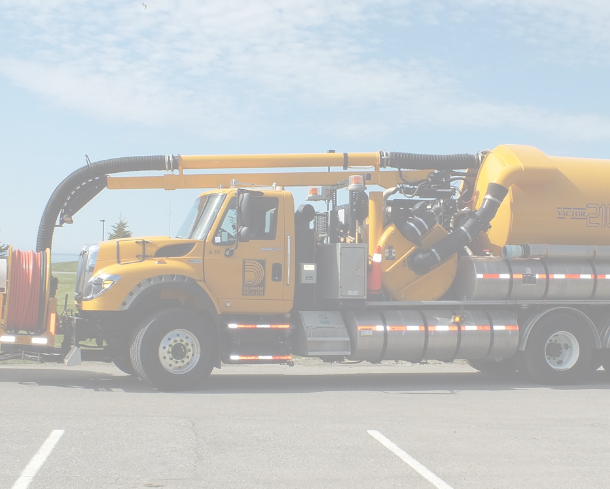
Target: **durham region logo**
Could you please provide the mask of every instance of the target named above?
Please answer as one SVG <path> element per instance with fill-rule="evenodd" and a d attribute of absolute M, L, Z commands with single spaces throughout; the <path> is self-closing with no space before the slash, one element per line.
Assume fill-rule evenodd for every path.
<path fill-rule="evenodd" d="M 244 259 L 243 264 L 243 284 L 242 295 L 249 296 L 265 296 L 265 260 L 254 260 Z"/>

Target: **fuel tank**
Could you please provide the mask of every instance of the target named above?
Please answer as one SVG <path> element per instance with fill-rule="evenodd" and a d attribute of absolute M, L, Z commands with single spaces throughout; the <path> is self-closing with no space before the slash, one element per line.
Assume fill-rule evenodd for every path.
<path fill-rule="evenodd" d="M 491 223 L 492 227 L 488 233 L 481 233 L 475 245 L 478 250 L 489 249 L 499 257 L 502 246 L 509 244 L 535 243 L 610 245 L 610 195 L 607 187 L 610 180 L 610 160 L 547 156 L 541 151 L 530 146 L 504 145 L 496 148 L 487 155 L 480 169 L 475 183 L 474 198 L 472 208 L 476 209 L 481 205 L 489 182 L 500 183 L 509 188 L 509 192 Z"/>
<path fill-rule="evenodd" d="M 460 259 L 454 286 L 459 299 L 468 300 L 610 300 L 610 260 L 569 260 L 532 258 L 526 259 L 506 259 L 499 257 L 488 257 L 466 256 Z"/>
<path fill-rule="evenodd" d="M 447 361 L 459 359 L 510 358 L 517 350 L 519 338 L 519 329 L 515 312 L 506 310 L 384 310 L 361 310 L 347 311 L 343 313 L 346 328 L 350 338 L 351 352 L 350 359 L 377 362 L 384 360 L 404 360 L 417 363 L 427 359 Z"/>

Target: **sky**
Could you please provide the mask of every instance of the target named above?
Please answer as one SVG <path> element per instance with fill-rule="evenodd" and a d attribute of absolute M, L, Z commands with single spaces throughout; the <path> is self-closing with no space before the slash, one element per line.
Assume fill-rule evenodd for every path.
<path fill-rule="evenodd" d="M 388 150 L 431 154 L 472 153 L 507 143 L 534 145 L 550 155 L 610 158 L 610 2 L 603 0 L 219 0 L 0 0 L 0 241 L 23 250 L 34 249 L 40 217 L 55 187 L 70 173 L 85 164 L 85 153 L 93 161 L 124 156 L 166 154 L 231 154 L 349 152 Z M 54 253 L 78 253 L 84 244 L 101 240 L 103 218 L 107 231 L 123 215 L 135 235 L 165 235 L 175 232 L 199 190 L 105 190 L 74 217 L 74 224 L 55 230 Z"/>

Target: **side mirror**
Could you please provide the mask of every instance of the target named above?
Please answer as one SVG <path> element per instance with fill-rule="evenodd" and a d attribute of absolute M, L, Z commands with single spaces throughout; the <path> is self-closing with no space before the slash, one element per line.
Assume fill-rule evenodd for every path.
<path fill-rule="evenodd" d="M 255 203 L 255 198 L 264 195 L 263 192 L 257 191 L 243 191 L 240 196 L 238 205 L 240 226 L 251 227 L 255 224 L 257 207 Z"/>

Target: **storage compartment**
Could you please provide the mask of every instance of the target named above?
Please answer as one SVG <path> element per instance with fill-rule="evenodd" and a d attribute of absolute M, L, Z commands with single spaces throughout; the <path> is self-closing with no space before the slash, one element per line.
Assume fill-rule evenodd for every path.
<path fill-rule="evenodd" d="M 318 271 L 318 293 L 320 299 L 342 300 L 351 299 L 366 299 L 367 288 L 368 248 L 367 244 L 354 244 L 338 243 L 318 246 L 316 253 L 316 260 Z"/>
<path fill-rule="evenodd" d="M 351 351 L 350 344 L 350 339 L 348 334 L 340 312 L 336 311 L 301 311 L 300 316 L 302 329 L 300 332 L 297 350 L 299 355 L 306 356 L 345 356 L 350 355 Z"/>

